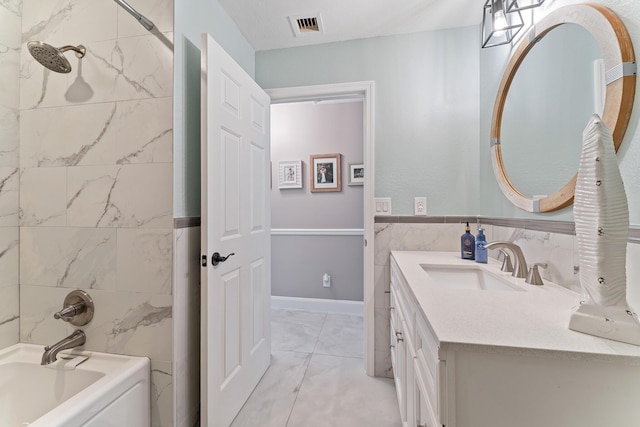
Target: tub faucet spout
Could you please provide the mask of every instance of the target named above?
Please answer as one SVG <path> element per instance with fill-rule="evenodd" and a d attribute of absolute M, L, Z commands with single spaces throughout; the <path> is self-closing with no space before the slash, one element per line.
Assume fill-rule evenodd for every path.
<path fill-rule="evenodd" d="M 57 355 L 60 351 L 84 345 L 86 341 L 86 337 L 85 333 L 81 330 L 77 330 L 69 336 L 50 346 L 47 346 L 43 349 L 45 350 L 42 357 L 41 365 L 47 365 L 56 361 L 57 359 Z"/>
<path fill-rule="evenodd" d="M 515 263 L 512 275 L 517 278 L 523 278 L 527 277 L 527 264 L 523 253 L 521 248 L 516 244 L 509 242 L 497 241 L 486 244 L 485 247 L 489 249 L 507 248 L 515 255 Z"/>

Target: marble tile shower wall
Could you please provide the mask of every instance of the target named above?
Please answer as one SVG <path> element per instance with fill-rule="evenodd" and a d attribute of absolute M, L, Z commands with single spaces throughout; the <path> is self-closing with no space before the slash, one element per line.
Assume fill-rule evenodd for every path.
<path fill-rule="evenodd" d="M 19 88 L 18 84 L 20 72 L 21 20 L 22 0 L 0 0 L 0 7 L 0 279 L 0 341 L 0 349 L 19 342 L 19 254 L 18 189 L 19 173 L 18 152 L 19 130 Z"/>
<path fill-rule="evenodd" d="M 460 251 L 460 237 L 464 230 L 463 224 L 418 224 L 396 223 L 375 223 L 375 376 L 392 377 L 389 347 L 389 295 L 390 277 L 389 254 L 393 250 Z M 573 235 L 546 232 L 526 229 L 487 225 L 485 227 L 488 241 L 497 240 L 513 241 L 522 247 L 528 263 L 541 262 L 547 263 L 549 267 L 540 270 L 542 278 L 556 283 L 580 293 L 580 283 L 574 269 L 579 263 L 576 239 Z M 640 259 L 640 244 L 628 243 L 627 264 L 628 301 L 636 311 L 640 310 L 640 268 L 634 260 Z M 497 257 L 497 251 L 489 251 L 491 257 Z"/>
<path fill-rule="evenodd" d="M 20 226 L 20 341 L 47 345 L 69 334 L 73 327 L 52 317 L 71 288 L 86 289 L 93 298 L 96 306 L 95 318 L 87 327 L 87 349 L 151 357 L 152 364 L 152 422 L 155 427 L 173 425 L 172 332 L 172 268 L 174 243 L 172 200 L 173 175 L 172 154 L 173 53 L 171 46 L 173 27 L 173 0 L 160 0 L 150 3 L 130 1 L 131 5 L 153 20 L 159 31 L 150 33 L 114 2 L 106 0 L 23 0 L 20 81 L 19 211 L 15 214 Z M 26 46 L 27 40 L 38 40 L 57 46 L 83 44 L 88 51 L 83 59 L 77 59 L 71 51 L 66 54 L 74 70 L 68 74 L 59 74 L 48 71 L 29 56 Z"/>

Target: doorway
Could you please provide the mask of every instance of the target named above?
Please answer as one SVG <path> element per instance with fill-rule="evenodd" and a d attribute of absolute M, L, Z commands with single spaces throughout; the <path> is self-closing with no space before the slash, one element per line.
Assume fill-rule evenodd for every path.
<path fill-rule="evenodd" d="M 318 311 L 342 311 L 343 307 L 350 312 L 357 306 L 362 314 L 363 289 L 363 188 L 360 178 L 351 179 L 349 171 L 362 163 L 363 140 L 362 135 L 362 97 L 348 99 L 311 101 L 271 104 L 271 141 L 272 183 L 271 197 L 272 307 L 303 309 L 314 303 Z"/>
<path fill-rule="evenodd" d="M 374 176 L 373 123 L 373 96 L 374 87 L 373 82 L 359 82 L 354 83 L 272 89 L 267 91 L 271 98 L 271 104 L 284 104 L 306 102 L 344 102 L 348 100 L 358 99 L 362 101 L 362 164 L 365 172 L 362 180 L 363 208 L 363 214 L 362 223 L 364 232 L 360 231 L 364 236 L 364 245 L 362 249 L 363 271 L 363 281 L 362 298 L 364 302 L 364 330 L 365 370 L 368 375 L 374 376 L 374 317 L 373 242 L 373 208 L 372 210 Z M 342 185 L 349 185 L 349 164 L 341 166 L 346 175 L 342 177 Z M 312 166 L 308 166 L 309 170 L 303 175 L 306 179 L 305 186 L 312 185 L 309 176 Z M 273 183 L 274 188 L 278 188 L 279 182 L 275 179 Z M 273 169 L 280 167 L 274 161 Z"/>

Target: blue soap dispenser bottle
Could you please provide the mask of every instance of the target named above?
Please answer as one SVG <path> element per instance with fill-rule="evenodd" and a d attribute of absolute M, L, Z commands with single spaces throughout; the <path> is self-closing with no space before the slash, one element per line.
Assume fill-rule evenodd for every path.
<path fill-rule="evenodd" d="M 475 260 L 478 263 L 487 263 L 487 248 L 485 247 L 486 243 L 486 238 L 484 234 L 484 228 L 478 228 L 478 233 L 476 237 Z"/>
<path fill-rule="evenodd" d="M 471 234 L 470 229 L 469 223 L 467 221 L 466 225 L 465 232 L 461 237 L 461 259 L 475 260 L 475 237 Z"/>

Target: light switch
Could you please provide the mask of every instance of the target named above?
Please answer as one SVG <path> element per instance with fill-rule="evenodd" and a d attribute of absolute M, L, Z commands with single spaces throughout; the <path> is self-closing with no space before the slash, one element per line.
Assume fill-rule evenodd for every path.
<path fill-rule="evenodd" d="M 391 198 L 375 198 L 375 213 L 381 215 L 391 215 L 392 211 L 392 207 Z"/>

